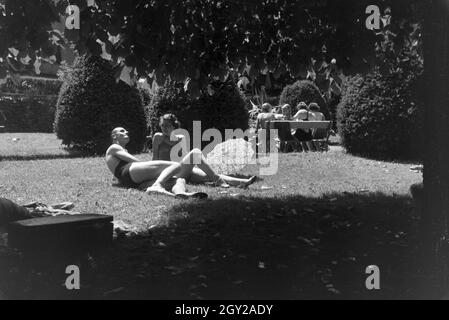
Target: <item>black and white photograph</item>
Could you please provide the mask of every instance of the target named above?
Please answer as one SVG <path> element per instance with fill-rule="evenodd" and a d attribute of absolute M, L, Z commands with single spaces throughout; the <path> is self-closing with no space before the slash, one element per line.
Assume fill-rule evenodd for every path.
<path fill-rule="evenodd" d="M 449 0 L 0 0 L 0 300 L 149 300 L 168 319 L 257 317 L 274 318 L 294 306 L 289 303 L 301 300 L 449 300 Z"/>

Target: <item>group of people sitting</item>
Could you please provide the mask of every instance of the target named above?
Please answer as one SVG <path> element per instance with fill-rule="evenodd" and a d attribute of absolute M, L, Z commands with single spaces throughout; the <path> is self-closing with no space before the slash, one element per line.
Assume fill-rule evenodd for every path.
<path fill-rule="evenodd" d="M 232 186 L 245 188 L 256 181 L 255 175 L 247 179 L 238 178 L 216 173 L 207 162 L 201 150 L 194 149 L 183 155 L 180 162 L 172 161 L 170 155 L 173 147 L 179 143 L 186 143 L 182 135 L 174 136 L 175 140 L 171 140 L 172 132 L 180 125 L 174 114 L 166 114 L 160 118 L 160 125 L 161 131 L 153 136 L 153 159 L 149 161 L 143 161 L 132 155 L 125 149 L 130 140 L 129 133 L 125 128 L 119 127 L 112 130 L 111 135 L 112 143 L 106 153 L 106 163 L 108 168 L 123 187 L 143 189 L 149 194 L 154 193 L 183 198 L 207 198 L 207 194 L 200 192 L 193 193 L 187 191 L 186 182 L 199 184 L 209 183 L 215 186 L 226 188 Z"/>
<path fill-rule="evenodd" d="M 313 102 L 308 105 L 304 102 L 300 102 L 294 111 L 290 104 L 285 104 L 280 107 L 277 113 L 270 103 L 264 103 L 261 108 L 261 112 L 258 116 L 256 122 L 256 133 L 261 129 L 266 129 L 266 123 L 269 121 L 278 120 L 301 121 L 326 121 L 324 114 L 321 112 L 318 104 Z M 314 139 L 321 139 L 322 132 L 320 130 L 312 129 L 295 129 L 285 137 L 284 136 L 280 137 L 281 152 L 290 150 L 283 150 L 284 140 L 294 141 L 295 148 L 289 149 L 293 151 L 304 151 L 304 152 L 320 150 L 320 146 L 314 143 Z"/>

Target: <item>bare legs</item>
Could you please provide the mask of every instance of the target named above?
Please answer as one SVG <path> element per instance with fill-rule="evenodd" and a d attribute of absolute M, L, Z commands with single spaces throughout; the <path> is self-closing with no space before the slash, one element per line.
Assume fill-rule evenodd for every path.
<path fill-rule="evenodd" d="M 248 179 L 237 178 L 225 175 L 219 174 L 218 175 L 218 176 L 222 181 L 219 180 L 218 183 L 223 182 L 228 185 L 230 186 L 237 187 L 245 187 L 249 185 L 255 181 L 255 177 L 252 177 Z M 190 177 L 190 180 L 192 183 L 201 184 L 205 183 L 216 182 L 216 181 L 211 180 L 203 171 L 198 168 L 194 168 Z M 226 187 L 225 184 L 224 187 Z"/>
<path fill-rule="evenodd" d="M 255 177 L 248 179 L 242 179 L 216 174 L 206 161 L 200 149 L 194 149 L 186 155 L 180 163 L 172 163 L 163 169 L 152 186 L 146 190 L 149 192 L 158 192 L 165 193 L 167 192 L 164 187 L 171 178 L 176 177 L 179 179 L 190 179 L 194 182 L 212 182 L 223 187 L 228 187 L 229 185 L 236 186 L 245 187 L 254 182 L 255 181 Z M 183 191 L 182 182 L 179 185 L 178 182 L 172 190 L 177 192 L 185 192 L 185 186 Z M 194 166 L 198 166 L 199 170 Z"/>

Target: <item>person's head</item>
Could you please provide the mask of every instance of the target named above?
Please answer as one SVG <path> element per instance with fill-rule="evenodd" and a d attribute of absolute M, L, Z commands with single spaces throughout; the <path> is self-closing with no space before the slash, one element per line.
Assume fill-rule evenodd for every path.
<path fill-rule="evenodd" d="M 177 118 L 174 114 L 164 114 L 160 119 L 160 123 L 159 123 L 162 133 L 167 136 L 170 136 L 172 132 L 173 131 L 179 127 L 179 122 Z"/>
<path fill-rule="evenodd" d="M 284 104 L 281 109 L 282 113 L 285 117 L 291 117 L 292 113 L 292 110 L 290 105 L 288 104 Z"/>
<path fill-rule="evenodd" d="M 261 108 L 262 112 L 268 113 L 269 112 L 272 110 L 272 107 L 270 103 L 265 103 L 263 104 L 262 104 Z"/>
<path fill-rule="evenodd" d="M 318 104 L 313 102 L 311 103 L 310 103 L 308 108 L 309 108 L 310 111 L 315 112 L 320 112 L 320 108 Z"/>
<path fill-rule="evenodd" d="M 121 127 L 117 127 L 112 130 L 111 135 L 112 143 L 114 143 L 118 144 L 122 146 L 126 146 L 128 143 L 130 139 L 128 134 L 129 134 L 127 130 Z"/>
<path fill-rule="evenodd" d="M 296 108 L 297 108 L 298 112 L 300 110 L 308 110 L 308 107 L 306 103 L 302 101 L 302 102 L 299 103 Z"/>

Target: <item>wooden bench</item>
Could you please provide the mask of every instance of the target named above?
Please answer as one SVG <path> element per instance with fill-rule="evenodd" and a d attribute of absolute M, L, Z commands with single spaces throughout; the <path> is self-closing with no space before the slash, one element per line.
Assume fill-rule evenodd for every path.
<path fill-rule="evenodd" d="M 317 137 L 312 140 L 314 144 L 322 146 L 320 149 L 328 150 L 328 141 L 330 133 L 331 125 L 331 121 L 298 121 L 280 120 L 268 121 L 266 127 L 267 131 L 266 136 L 266 153 L 268 153 L 270 149 L 270 142 L 277 137 L 271 137 L 271 130 L 278 130 L 288 124 L 291 130 L 299 129 L 312 130 L 312 135 Z"/>

